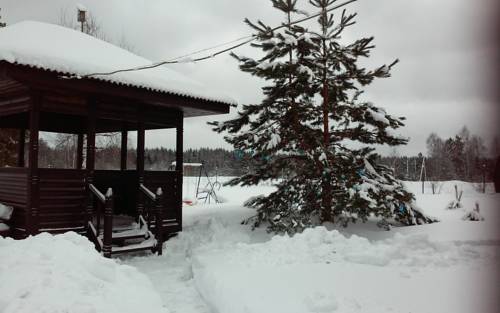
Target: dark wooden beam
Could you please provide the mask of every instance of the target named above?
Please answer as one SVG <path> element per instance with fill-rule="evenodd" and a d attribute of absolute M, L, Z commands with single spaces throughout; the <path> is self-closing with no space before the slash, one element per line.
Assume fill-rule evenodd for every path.
<path fill-rule="evenodd" d="M 128 131 L 124 130 L 122 130 L 122 138 L 121 136 L 122 142 L 120 150 L 120 170 L 124 171 L 125 170 L 127 169 L 127 158 L 128 146 L 127 148 L 128 140 Z"/>
<path fill-rule="evenodd" d="M 139 185 L 144 183 L 144 174 L 145 152 L 145 134 L 144 123 L 142 114 L 139 114 L 139 118 L 137 136 L 137 163 L 136 165 Z M 144 210 L 144 197 L 142 192 L 138 189 L 139 194 L 137 204 L 137 211 L 139 215 L 142 215 Z"/>
<path fill-rule="evenodd" d="M 184 111 L 184 117 L 229 113 L 230 105 L 222 102 L 198 99 L 190 97 L 182 96 L 171 93 L 160 92 L 131 86 L 119 85 L 95 79 L 60 79 L 61 73 L 50 72 L 21 65 L 15 65 L 5 62 L 0 61 L 0 67 L 5 67 L 7 75 L 29 86 L 33 86 L 48 91 L 63 90 L 81 94 L 92 94 L 116 98 L 127 99 L 144 104 L 155 105 Z"/>
<path fill-rule="evenodd" d="M 26 214 L 26 233 L 33 235 L 38 233 L 39 202 L 39 172 L 38 163 L 39 141 L 40 106 L 42 97 L 41 93 L 37 92 L 33 92 L 29 118 L 30 129 L 29 152 L 29 162 L 28 166 L 29 176 L 28 184 L 29 196 L 28 206 Z"/>
<path fill-rule="evenodd" d="M 120 168 L 121 170 L 125 170 L 127 169 L 127 165 L 128 139 L 128 131 L 124 130 L 121 133 L 121 149 Z"/>
<path fill-rule="evenodd" d="M 86 156 L 87 184 L 93 183 L 93 180 L 95 168 L 95 153 L 96 147 L 95 149 L 96 126 L 96 115 L 95 104 L 93 100 L 94 99 L 90 99 L 88 104 L 88 108 L 87 131 L 87 151 Z"/>
<path fill-rule="evenodd" d="M 77 164 L 76 165 L 76 169 L 82 169 L 83 163 L 83 146 L 84 142 L 83 133 L 82 135 L 81 133 L 77 135 L 77 153 L 76 160 Z"/>
<path fill-rule="evenodd" d="M 177 172 L 182 172 L 183 170 L 183 121 L 181 120 L 176 128 L 176 168 L 175 168 Z"/>
<path fill-rule="evenodd" d="M 87 102 L 88 107 L 87 126 L 87 134 L 86 138 L 87 143 L 86 150 L 86 184 L 85 188 L 87 197 L 86 210 L 86 221 L 84 226 L 87 227 L 88 223 L 92 221 L 93 210 L 94 206 L 93 199 L 89 186 L 94 183 L 95 169 L 95 151 L 96 119 L 97 121 L 96 112 L 96 108 L 94 99 L 88 99 Z"/>
<path fill-rule="evenodd" d="M 179 212 L 180 220 L 179 222 L 182 226 L 182 202 L 183 194 L 182 196 L 183 184 L 183 120 L 181 117 L 176 128 L 176 171 L 177 175 L 176 180 L 176 187 L 177 191 L 176 208 Z"/>
<path fill-rule="evenodd" d="M 145 154 L 145 134 L 144 123 L 140 120 L 138 124 L 137 139 L 137 169 L 139 176 L 143 176 L 144 172 Z"/>
<path fill-rule="evenodd" d="M 17 159 L 17 167 L 24 167 L 25 155 L 25 145 L 26 133 L 26 129 L 23 128 L 19 130 L 18 148 Z"/>

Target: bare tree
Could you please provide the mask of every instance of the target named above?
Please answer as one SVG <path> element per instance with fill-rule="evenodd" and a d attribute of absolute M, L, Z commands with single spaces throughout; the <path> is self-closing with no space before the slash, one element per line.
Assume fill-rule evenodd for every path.
<path fill-rule="evenodd" d="M 62 162 L 62 167 L 67 168 L 72 168 L 76 167 L 76 160 L 77 158 L 76 153 L 77 139 L 76 135 L 70 134 L 62 134 L 60 133 L 56 135 L 55 142 L 55 147 L 58 152 L 60 161 Z"/>
<path fill-rule="evenodd" d="M 126 38 L 122 33 L 121 38 L 116 38 L 113 40 L 109 37 L 103 29 L 101 21 L 91 12 L 88 10 L 86 20 L 83 26 L 83 32 L 89 35 L 110 43 L 120 47 L 125 50 L 135 53 L 135 47 Z M 76 14 L 72 13 L 67 7 L 60 9 L 58 24 L 65 27 L 77 30 L 81 30 L 81 26 L 75 19 Z"/>

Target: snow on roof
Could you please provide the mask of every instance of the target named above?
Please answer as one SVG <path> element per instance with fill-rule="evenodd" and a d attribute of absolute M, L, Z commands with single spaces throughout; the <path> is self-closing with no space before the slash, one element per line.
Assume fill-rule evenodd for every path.
<path fill-rule="evenodd" d="M 120 69 L 149 65 L 153 62 L 111 44 L 75 30 L 56 25 L 32 21 L 25 21 L 0 29 L 0 61 L 4 60 L 10 63 L 24 65 L 40 69 L 81 76 L 98 72 L 108 72 Z M 91 78 L 118 84 L 130 86 L 166 93 L 229 104 L 235 104 L 234 100 L 207 87 L 165 66 L 140 71 L 124 72 L 111 75 L 95 76 Z"/>

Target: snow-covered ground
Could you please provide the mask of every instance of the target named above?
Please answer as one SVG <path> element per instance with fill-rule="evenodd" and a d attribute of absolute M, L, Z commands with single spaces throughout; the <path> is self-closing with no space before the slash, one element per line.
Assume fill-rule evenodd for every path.
<path fill-rule="evenodd" d="M 253 211 L 242 207 L 242 202 L 250 196 L 272 192 L 273 186 L 245 187 L 223 187 L 218 194 L 226 200 L 225 204 L 189 206 L 185 208 L 184 233 L 166 243 L 166 254 L 161 257 L 135 257 L 124 259 L 125 263 L 135 266 L 148 275 L 172 312 L 215 312 L 219 313 L 290 312 L 497 312 L 499 305 L 497 293 L 500 289 L 500 280 L 497 269 L 500 255 L 499 210 L 500 196 L 491 193 L 480 194 L 469 184 L 458 182 L 447 182 L 441 185 L 440 194 L 432 195 L 430 185 L 426 185 L 426 194 L 421 195 L 421 183 L 406 183 L 416 195 L 418 203 L 427 213 L 441 219 L 440 223 L 430 225 L 398 228 L 388 231 L 380 230 L 374 222 L 352 225 L 346 229 L 329 224 L 329 229 L 317 228 L 291 238 L 284 236 L 273 236 L 260 229 L 252 232 L 249 227 L 238 224 L 241 220 L 252 215 Z M 485 222 L 467 222 L 462 220 L 465 211 L 474 207 L 475 202 L 479 203 Z M 465 193 L 462 200 L 465 209 L 449 210 L 444 209 L 454 198 L 454 184 Z M 185 183 L 185 194 L 193 193 L 195 188 Z"/>
<path fill-rule="evenodd" d="M 65 297 L 65 303 L 85 303 L 89 286 L 83 277 L 89 277 L 90 282 L 101 281 L 105 292 L 124 283 L 140 282 L 135 296 L 125 303 L 150 299 L 161 313 L 158 298 L 170 312 L 200 313 L 308 312 L 468 312 L 499 312 L 500 266 L 500 195 L 491 193 L 479 194 L 472 185 L 460 182 L 447 182 L 441 185 L 440 193 L 432 196 L 430 186 L 426 186 L 426 194 L 422 195 L 420 183 L 406 183 L 416 195 L 418 203 L 427 213 L 440 219 L 440 223 L 428 225 L 398 228 L 387 231 L 377 228 L 374 222 L 352 225 L 345 229 L 334 225 L 312 229 L 291 238 L 267 234 L 264 229 L 251 230 L 240 221 L 254 214 L 252 210 L 242 207 L 242 202 L 251 196 L 271 192 L 273 186 L 244 187 L 224 187 L 217 193 L 227 201 L 221 204 L 186 206 L 184 210 L 184 232 L 165 243 L 164 256 L 146 255 L 124 256 L 113 263 L 102 262 L 92 253 L 93 266 L 75 265 L 75 270 L 85 273 L 68 287 L 64 279 L 76 277 L 68 265 L 60 271 L 48 263 L 57 264 L 63 255 L 49 253 L 50 258 L 35 244 L 14 244 L 8 240 L 0 240 L 0 312 L 32 312 L 20 309 L 19 303 L 25 303 L 25 308 L 44 303 L 36 292 L 57 293 L 61 287 L 78 294 Z M 450 210 L 444 209 L 454 198 L 454 184 L 463 190 L 463 209 Z M 461 220 L 466 211 L 474 208 L 475 202 L 479 202 L 480 212 L 486 221 L 474 222 Z M 78 241 L 71 236 L 65 237 L 42 235 L 45 245 L 49 246 L 56 241 Z M 102 268 L 114 268 L 117 278 L 111 283 L 106 283 L 106 275 L 101 275 Z M 8 272 L 12 267 L 24 281 L 28 276 L 40 277 L 37 284 L 18 283 L 19 276 Z M 108 296 L 96 295 L 98 305 L 106 298 L 112 301 L 119 296 L 128 296 L 114 292 Z M 151 287 L 134 268 L 149 277 L 152 283 Z M 113 312 L 95 307 L 83 312 Z M 128 280 L 121 278 L 120 272 L 132 272 Z M 43 285 L 43 278 L 54 276 L 49 285 Z M 194 186 L 185 185 L 185 193 L 194 192 Z M 80 250 L 91 250 L 88 245 L 77 244 Z M 75 257 L 73 263 L 83 260 L 88 263 L 83 257 Z M 36 293 L 25 293 L 32 285 Z M 156 312 L 153 306 L 143 312 Z"/>

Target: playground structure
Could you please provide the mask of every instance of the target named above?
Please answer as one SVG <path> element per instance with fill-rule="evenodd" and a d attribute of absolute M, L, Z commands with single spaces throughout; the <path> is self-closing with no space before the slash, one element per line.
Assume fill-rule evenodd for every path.
<path fill-rule="evenodd" d="M 220 189 L 222 185 L 218 180 L 218 172 L 216 167 L 215 181 L 210 177 L 203 162 L 201 163 L 183 163 L 183 171 L 184 175 L 183 180 L 185 181 L 183 193 L 184 195 L 183 200 L 183 204 L 192 205 L 202 201 L 204 203 L 209 204 L 213 202 L 218 203 L 222 202 L 217 193 Z M 192 197 L 191 186 L 195 185 L 194 191 L 195 191 L 193 199 Z M 176 168 L 176 163 L 175 161 L 171 163 L 171 168 Z M 202 188 L 202 179 L 206 180 Z"/>

